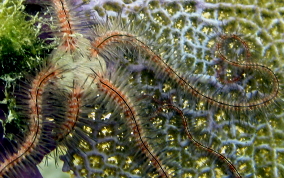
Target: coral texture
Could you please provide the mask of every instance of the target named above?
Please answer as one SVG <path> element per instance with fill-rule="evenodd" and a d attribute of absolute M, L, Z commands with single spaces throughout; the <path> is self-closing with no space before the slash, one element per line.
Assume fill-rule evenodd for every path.
<path fill-rule="evenodd" d="M 116 16 L 122 11 L 122 17 L 126 17 L 128 13 L 139 12 L 139 17 L 143 19 L 144 26 L 137 25 L 137 29 L 147 27 L 148 31 L 144 32 L 142 36 L 147 36 L 149 31 L 149 41 L 153 40 L 151 32 L 155 34 L 153 46 L 162 44 L 164 48 L 159 53 L 165 53 L 166 59 L 181 72 L 182 76 L 196 74 L 196 77 L 205 76 L 202 90 L 209 90 L 213 82 L 224 76 L 227 80 L 245 87 L 243 82 L 234 82 L 234 75 L 239 76 L 238 72 L 231 67 L 232 75 L 221 74 L 222 69 L 218 68 L 218 63 L 220 56 L 216 55 L 216 45 L 220 40 L 220 36 L 225 34 L 229 35 L 236 34 L 248 44 L 251 57 L 246 58 L 244 47 L 236 46 L 226 48 L 225 54 L 233 61 L 252 62 L 270 66 L 280 81 L 280 92 L 283 91 L 283 33 L 282 9 L 283 3 L 279 2 L 272 3 L 264 1 L 227 2 L 215 1 L 185 1 L 181 2 L 163 1 L 93 1 L 89 3 L 100 16 Z M 196 100 L 187 94 L 176 94 L 181 91 L 175 89 L 179 87 L 171 83 L 160 81 L 159 72 L 155 78 L 137 79 L 137 75 L 144 75 L 138 72 L 130 80 L 141 80 L 145 82 L 144 87 L 148 94 L 160 99 L 171 100 L 165 102 L 173 103 L 182 109 L 188 120 L 190 131 L 199 142 L 223 154 L 232 162 L 243 177 L 284 177 L 283 162 L 283 108 L 280 103 L 277 107 L 269 105 L 265 108 L 255 108 L 245 113 L 227 110 L 222 108 L 207 107 L 206 103 Z M 71 169 L 79 177 L 107 177 L 111 176 L 118 177 L 140 177 L 144 170 L 142 164 L 131 152 L 139 148 L 122 136 L 126 134 L 115 123 L 108 125 L 97 123 L 97 129 L 90 131 L 95 139 L 95 143 L 81 142 L 79 152 L 74 153 L 75 165 L 70 167 L 65 164 L 65 170 Z M 165 164 L 169 163 L 170 171 L 175 173 L 176 177 L 222 177 L 226 175 L 220 170 L 226 170 L 227 165 L 218 165 L 218 161 L 214 156 L 205 153 L 193 147 L 187 142 L 180 118 L 175 110 L 164 108 L 164 112 L 157 117 L 152 118 L 150 123 L 158 133 L 148 136 L 151 141 L 159 143 L 155 146 L 165 160 Z M 99 117 L 105 117 L 108 122 L 112 123 L 111 111 L 106 110 L 102 116 L 96 113 L 95 118 L 100 122 Z M 133 73 L 142 68 L 140 62 L 133 67 L 128 67 Z M 256 74 L 254 82 L 259 83 L 263 81 L 258 79 Z M 155 174 L 149 173 L 146 177 L 151 177 Z M 125 76 L 121 76 L 120 80 L 126 80 Z M 120 136 L 124 138 L 123 142 L 119 141 Z M 225 42 L 223 46 L 230 44 Z M 133 88 L 137 90 L 134 83 Z M 165 143 L 160 143 L 162 139 Z"/>
<path fill-rule="evenodd" d="M 55 20 L 47 19 L 58 46 L 34 74 L 23 81 L 15 84 L 15 112 L 27 123 L 26 134 L 20 135 L 14 142 L 4 138 L 1 143 L 0 166 L 0 175 L 8 176 L 18 174 L 27 167 L 32 167 L 56 146 L 64 154 L 59 158 L 64 161 L 63 171 L 68 171 L 76 177 L 284 177 L 283 106 L 283 20 L 283 3 L 279 2 L 245 1 L 241 3 L 206 2 L 201 0 L 189 1 L 129 1 L 92 1 L 81 4 L 76 1 L 68 2 L 54 0 L 46 4 L 48 12 Z M 16 160 L 11 163 L 4 158 L 10 157 Z M 8 166 L 13 172 L 7 171 Z"/>

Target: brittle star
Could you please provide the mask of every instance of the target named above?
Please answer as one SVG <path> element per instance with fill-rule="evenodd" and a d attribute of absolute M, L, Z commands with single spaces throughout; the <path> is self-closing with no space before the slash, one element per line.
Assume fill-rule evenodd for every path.
<path fill-rule="evenodd" d="M 16 146 L 12 146 L 15 151 L 9 153 L 8 148 L 4 148 L 4 152 L 0 155 L 3 162 L 0 167 L 0 175 L 4 177 L 14 177 L 21 174 L 21 170 L 37 161 L 37 155 L 51 151 L 50 142 L 56 142 L 57 147 L 61 146 L 65 147 L 68 156 L 72 156 L 74 148 L 83 140 L 87 141 L 83 131 L 85 126 L 95 129 L 94 121 L 88 119 L 88 115 L 95 109 L 101 110 L 105 108 L 113 113 L 112 115 L 120 115 L 124 123 L 123 129 L 127 129 L 132 134 L 126 136 L 134 139 L 138 157 L 142 155 L 147 159 L 146 164 L 142 166 L 141 170 L 145 169 L 145 173 L 140 173 L 144 176 L 150 174 L 162 177 L 175 177 L 178 171 L 174 164 L 169 161 L 173 156 L 166 157 L 167 150 L 157 150 L 158 146 L 153 141 L 159 137 L 159 129 L 152 128 L 150 120 L 152 110 L 148 110 L 149 105 L 155 105 L 159 108 L 166 108 L 173 109 L 181 119 L 185 136 L 199 149 L 218 158 L 227 169 L 229 175 L 238 178 L 242 177 L 232 162 L 223 155 L 197 141 L 190 132 L 187 121 L 182 111 L 172 97 L 173 103 L 156 103 L 149 101 L 147 96 L 151 96 L 151 101 L 160 95 L 154 93 L 156 88 L 152 89 L 150 83 L 143 87 L 143 77 L 153 74 L 152 78 L 163 84 L 176 87 L 175 97 L 195 98 L 199 101 L 204 102 L 215 108 L 220 108 L 234 112 L 245 112 L 256 109 L 261 109 L 274 102 L 279 92 L 279 82 L 272 70 L 266 66 L 254 63 L 239 63 L 228 59 L 221 49 L 225 40 L 231 38 L 239 41 L 247 51 L 249 46 L 237 35 L 221 36 L 217 46 L 217 50 L 221 59 L 229 65 L 249 71 L 248 74 L 257 71 L 263 75 L 267 75 L 273 87 L 268 94 L 263 93 L 231 101 L 229 97 L 222 97 L 231 92 L 225 90 L 225 86 L 218 87 L 214 92 L 207 92 L 201 88 L 199 82 L 205 79 L 191 75 L 187 76 L 177 69 L 173 68 L 171 63 L 159 55 L 157 50 L 150 46 L 146 40 L 139 36 L 126 24 L 122 22 L 108 21 L 101 21 L 97 19 L 97 23 L 91 29 L 95 37 L 90 40 L 78 30 L 71 14 L 69 4 L 63 0 L 53 0 L 54 16 L 58 17 L 60 44 L 34 78 L 21 85 L 18 94 L 17 103 L 18 110 L 24 117 L 28 124 L 27 134 Z M 153 167 L 154 171 L 148 168 L 149 164 Z M 150 137 L 156 137 L 152 141 Z M 216 87 L 219 82 L 215 82 Z M 70 64 L 70 58 L 73 63 Z M 165 112 L 161 110 L 157 112 Z"/>

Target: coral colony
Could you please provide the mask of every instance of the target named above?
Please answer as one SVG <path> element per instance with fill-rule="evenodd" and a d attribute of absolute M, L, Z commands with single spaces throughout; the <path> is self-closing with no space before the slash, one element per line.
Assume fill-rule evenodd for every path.
<path fill-rule="evenodd" d="M 211 20 L 202 19 L 200 12 L 205 13 L 207 7 L 218 7 L 202 1 L 144 1 L 126 2 L 92 1 L 88 4 L 65 0 L 27 1 L 28 7 L 32 4 L 40 9 L 41 14 L 36 13 L 36 18 L 25 19 L 26 23 L 31 23 L 30 27 L 42 30 L 36 35 L 46 42 L 41 45 L 57 45 L 44 60 L 39 60 L 43 56 L 37 55 L 39 65 L 28 63 L 31 70 L 25 69 L 17 71 L 21 78 L 10 82 L 12 90 L 6 93 L 14 119 L 3 120 L 0 129 L 1 142 L 0 151 L 0 177 L 10 178 L 41 177 L 36 165 L 55 148 L 61 155 L 60 159 L 64 161 L 63 171 L 68 171 L 76 177 L 257 177 L 284 177 L 284 168 L 276 160 L 283 160 L 284 146 L 282 131 L 277 133 L 272 130 L 283 126 L 283 114 L 281 93 L 283 69 L 277 69 L 281 60 L 273 59 L 274 63 L 265 62 L 262 51 L 258 51 L 257 44 L 251 37 L 240 34 L 241 30 L 231 33 L 225 32 L 226 21 Z M 106 12 L 99 8 L 85 10 L 93 4 L 97 7 L 120 7 L 120 12 L 103 16 Z M 158 22 L 156 26 L 150 23 L 152 11 L 153 19 Z M 271 150 L 276 156 L 275 160 L 268 155 Z M 268 140 L 263 139 L 267 135 L 276 134 Z M 18 7 L 16 1 L 10 7 Z M 211 34 L 205 34 L 209 30 Z"/>

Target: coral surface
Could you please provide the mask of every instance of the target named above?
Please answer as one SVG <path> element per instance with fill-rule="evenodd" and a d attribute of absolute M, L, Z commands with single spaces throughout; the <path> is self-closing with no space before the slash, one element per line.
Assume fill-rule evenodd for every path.
<path fill-rule="evenodd" d="M 36 160 L 34 151 L 39 149 L 43 155 L 52 150 L 55 144 L 64 154 L 59 158 L 64 161 L 63 171 L 67 171 L 75 177 L 241 177 L 284 177 L 284 136 L 283 129 L 284 125 L 283 98 L 283 32 L 284 28 L 283 15 L 284 11 L 282 2 L 251 1 L 253 0 L 230 2 L 197 0 L 193 1 L 141 0 L 103 0 L 86 2 L 82 5 L 76 1 L 67 3 L 70 8 L 70 23 L 61 23 L 60 14 L 58 22 L 52 21 L 51 29 L 58 42 L 58 46 L 41 66 L 33 79 L 28 79 L 19 86 L 24 92 L 16 90 L 16 107 L 15 112 L 23 112 L 28 119 L 30 113 L 23 109 L 24 104 L 19 95 L 31 94 L 24 97 L 30 109 L 39 108 L 32 118 L 43 118 L 42 124 L 37 126 L 44 129 L 34 141 L 32 146 L 23 154 L 30 154 L 25 162 L 20 158 L 16 173 L 24 167 L 33 165 L 30 160 Z M 49 6 L 50 13 L 54 19 L 56 6 Z M 10 154 L 0 153 L 0 162 L 5 156 L 14 154 L 12 150 Z M 31 102 L 33 95 L 38 99 L 35 103 Z M 57 34 L 57 30 L 64 34 Z M 46 23 L 51 23 L 49 18 Z"/>

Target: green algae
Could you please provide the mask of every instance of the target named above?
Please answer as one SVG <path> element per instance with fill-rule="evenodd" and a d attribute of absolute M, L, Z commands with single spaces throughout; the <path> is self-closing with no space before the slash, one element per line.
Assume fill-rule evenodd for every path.
<path fill-rule="evenodd" d="M 31 16 L 24 12 L 25 7 L 22 0 L 5 0 L 0 3 L 0 68 L 0 76 L 1 78 L 9 76 L 15 77 L 19 74 L 24 71 L 28 71 L 36 65 L 40 59 L 38 56 L 41 55 L 43 49 L 45 48 L 42 43 L 38 36 L 40 32 L 40 28 L 36 27 L 35 24 L 39 19 L 37 15 L 35 16 Z"/>

